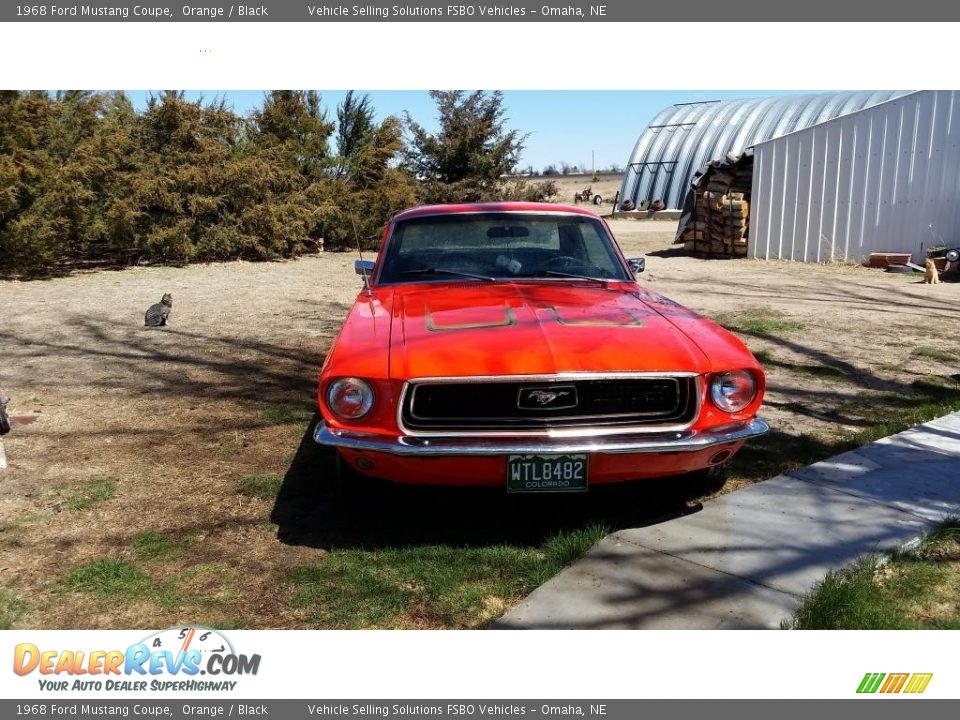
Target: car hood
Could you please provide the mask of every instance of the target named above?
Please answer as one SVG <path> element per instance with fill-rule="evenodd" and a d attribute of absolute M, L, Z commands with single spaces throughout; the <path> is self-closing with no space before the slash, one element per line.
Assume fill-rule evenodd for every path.
<path fill-rule="evenodd" d="M 447 376 L 546 374 L 566 372 L 710 371 L 710 363 L 694 341 L 645 301 L 643 293 L 565 281 L 534 283 L 484 283 L 438 284 L 396 290 L 393 304 L 390 358 L 390 376 L 399 379 Z"/>

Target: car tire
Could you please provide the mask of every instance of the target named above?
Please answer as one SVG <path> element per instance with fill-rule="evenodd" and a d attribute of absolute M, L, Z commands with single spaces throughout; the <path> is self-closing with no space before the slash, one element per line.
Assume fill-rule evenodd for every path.
<path fill-rule="evenodd" d="M 603 197 L 599 195 L 594 195 L 593 198 L 593 204 L 596 205 L 603 205 Z"/>
<path fill-rule="evenodd" d="M 729 461 L 698 471 L 691 473 L 686 476 L 687 482 L 686 486 L 691 492 L 695 492 L 698 496 L 714 494 L 722 490 L 726 483 L 728 476 L 730 462 Z"/>
<path fill-rule="evenodd" d="M 355 470 L 343 459 L 338 451 L 336 454 L 336 479 L 335 488 L 338 495 L 345 499 L 350 500 L 357 498 L 362 494 L 361 490 L 364 485 L 369 482 L 368 478 Z"/>

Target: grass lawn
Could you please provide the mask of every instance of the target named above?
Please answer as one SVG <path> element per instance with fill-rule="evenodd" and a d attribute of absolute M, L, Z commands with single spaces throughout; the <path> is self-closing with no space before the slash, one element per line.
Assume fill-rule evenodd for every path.
<path fill-rule="evenodd" d="M 924 539 L 918 547 L 890 556 L 871 556 L 862 559 L 849 569 L 830 573 L 806 600 L 793 619 L 792 629 L 960 629 L 960 519 L 945 522 Z"/>
<path fill-rule="evenodd" d="M 11 436 L 0 537 L 6 568 L 0 591 L 0 627 L 165 627 L 186 621 L 222 628 L 482 628 L 613 530 L 666 523 L 697 508 L 675 479 L 562 497 L 508 497 L 504 492 L 371 486 L 349 499 L 336 488 L 333 454 L 313 441 L 316 371 L 358 289 L 351 258 L 333 253 L 315 262 L 213 266 L 193 269 L 143 269 L 125 292 L 133 293 L 145 277 L 193 284 L 196 302 L 177 306 L 186 330 L 142 334 L 114 333 L 113 324 L 125 322 L 114 274 L 2 289 L 17 296 L 19 342 L 17 411 L 26 421 Z M 747 444 L 732 464 L 730 490 L 744 487 L 960 409 L 960 343 L 949 323 L 931 319 L 954 308 L 948 286 L 934 290 L 852 269 L 770 265 L 754 261 L 711 265 L 680 257 L 662 262 L 658 289 L 717 319 L 744 339 L 767 371 L 768 389 L 762 414 L 773 430 Z M 948 579 L 920 572 L 888 583 L 947 604 L 939 589 Z M 47 309 L 77 304 L 77 293 L 104 323 L 87 325 Z M 903 622 L 956 623 L 956 609 L 937 617 L 909 606 Z M 247 288 L 252 316 L 238 316 L 235 306 Z M 70 342 L 49 347 L 51 325 Z M 891 566 L 857 571 L 882 580 Z M 143 372 L 143 357 L 154 359 L 150 373 Z M 19 370 L 40 362 L 44 369 Z"/>
<path fill-rule="evenodd" d="M 550 506 L 546 499 L 509 510 L 494 496 L 462 497 L 376 490 L 357 506 L 317 494 L 317 472 L 332 472 L 332 463 L 310 439 L 310 408 L 286 405 L 260 411 L 264 421 L 287 428 L 288 437 L 302 437 L 299 449 L 286 454 L 287 474 L 265 472 L 239 477 L 235 487 L 240 500 L 275 507 L 268 530 L 296 546 L 322 548 L 325 552 L 290 563 L 275 579 L 275 597 L 301 628 L 482 628 L 615 529 L 649 522 L 677 511 L 686 499 L 646 487 L 604 498 L 590 493 L 591 508 L 579 503 Z M 960 533 L 956 524 L 945 527 L 918 550 L 883 565 L 875 558 L 865 559 L 848 573 L 829 576 L 797 617 L 796 627 L 960 627 Z M 198 536 L 145 530 L 133 537 L 125 553 L 68 569 L 59 594 L 86 596 L 96 607 L 139 602 L 150 596 L 155 613 L 172 612 L 213 627 L 259 627 L 257 619 L 229 612 L 244 582 L 221 566 L 203 566 Z M 960 390 L 951 378 L 928 375 L 913 382 L 910 393 L 891 394 L 881 403 L 853 400 L 837 406 L 836 413 L 868 418 L 857 431 L 821 437 L 773 432 L 748 444 L 736 459 L 732 477 L 766 478 L 861 445 L 960 408 Z M 116 483 L 99 478 L 88 483 L 56 489 L 56 499 L 68 510 L 80 513 L 112 498 Z M 760 351 L 759 358 L 768 369 L 800 376 L 816 375 L 834 382 L 854 382 L 843 372 L 778 359 L 776 351 Z M 0 627 L 13 624 L 25 608 L 19 596 L 0 594 Z M 793 333 L 798 329 L 788 318 L 775 318 L 776 329 L 742 313 L 737 320 L 755 331 Z M 290 523 L 282 509 L 315 513 Z"/>
<path fill-rule="evenodd" d="M 516 547 L 501 545 L 474 548 L 441 546 L 411 547 L 375 551 L 349 550 L 331 553 L 323 562 L 297 568 L 290 572 L 287 582 L 295 590 L 291 601 L 294 607 L 303 610 L 310 625 L 331 628 L 390 627 L 395 628 L 442 627 L 468 628 L 481 626 L 502 614 L 514 600 L 527 594 L 580 556 L 607 533 L 607 528 L 595 525 L 583 529 L 557 534 L 538 547 Z"/>

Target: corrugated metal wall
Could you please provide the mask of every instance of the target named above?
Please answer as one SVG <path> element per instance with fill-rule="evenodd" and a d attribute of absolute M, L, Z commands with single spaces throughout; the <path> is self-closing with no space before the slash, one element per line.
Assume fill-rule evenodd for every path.
<path fill-rule="evenodd" d="M 921 91 L 755 145 L 748 256 L 815 262 L 842 260 L 861 262 L 869 253 L 887 251 L 912 252 L 915 263 L 923 259 L 923 249 L 944 241 L 955 246 L 960 240 L 960 94 L 956 91 Z"/>
<path fill-rule="evenodd" d="M 720 102 L 708 102 L 674 105 L 661 111 L 639 137 L 626 168 L 620 192 L 621 199 L 631 199 L 637 206 L 643 201 L 663 200 L 669 208 L 680 208 L 695 173 L 710 161 L 721 158 L 731 152 L 738 154 L 753 144 L 821 123 L 906 94 L 902 91 L 860 91 L 772 97 Z"/>

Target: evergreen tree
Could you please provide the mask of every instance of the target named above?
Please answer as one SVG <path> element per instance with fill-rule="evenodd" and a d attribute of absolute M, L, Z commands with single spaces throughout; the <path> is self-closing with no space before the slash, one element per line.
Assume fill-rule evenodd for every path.
<path fill-rule="evenodd" d="M 369 143 L 371 136 L 375 131 L 374 115 L 369 96 L 365 94 L 357 97 L 351 89 L 337 109 L 337 150 L 338 154 L 337 175 L 345 175 L 348 171 L 348 164 L 361 147 Z"/>
<path fill-rule="evenodd" d="M 397 118 L 388 117 L 378 125 L 373 123 L 372 111 L 354 114 L 351 122 L 343 123 L 337 137 L 350 139 L 339 146 L 338 172 L 326 182 L 317 184 L 312 190 L 320 197 L 329 198 L 330 202 L 318 204 L 323 208 L 323 234 L 330 248 L 355 247 L 358 238 L 364 249 L 378 249 L 380 240 L 380 231 L 385 221 L 392 215 L 415 204 L 416 196 L 414 183 L 407 173 L 390 164 L 404 149 L 402 125 Z M 348 118 L 352 115 L 340 112 L 337 117 Z"/>
<path fill-rule="evenodd" d="M 330 166 L 329 141 L 334 129 L 334 124 L 328 120 L 321 106 L 319 94 L 315 91 L 298 91 L 284 90 L 267 93 L 262 107 L 252 115 L 252 138 L 260 148 L 273 151 L 285 161 L 293 164 L 304 177 L 317 179 L 324 175 Z"/>
<path fill-rule="evenodd" d="M 500 94 L 434 93 L 442 116 L 442 132 L 432 136 L 407 118 L 415 146 L 405 155 L 404 123 L 392 116 L 378 123 L 369 97 L 350 92 L 337 109 L 336 124 L 327 120 L 317 93 L 310 91 L 277 91 L 265 95 L 263 105 L 246 118 L 238 116 L 222 99 L 189 101 L 181 90 L 153 94 L 139 113 L 123 93 L 82 92 L 0 91 L 0 274 L 29 276 L 64 272 L 81 265 L 117 266 L 135 262 L 180 263 L 238 258 L 263 259 L 290 256 L 316 249 L 322 237 L 330 249 L 355 247 L 354 227 L 364 248 L 377 248 L 383 225 L 391 215 L 424 199 L 532 198 L 542 196 L 542 184 L 532 188 L 519 179 L 500 180 L 515 164 L 523 138 L 506 128 Z M 330 155 L 330 139 L 336 134 L 337 155 Z"/>
<path fill-rule="evenodd" d="M 0 91 L 0 269 L 32 268 L 52 263 L 60 254 L 57 220 L 43 210 L 42 201 L 56 166 L 46 148 L 56 109 L 54 102 L 45 92 Z"/>
<path fill-rule="evenodd" d="M 500 196 L 499 187 L 501 177 L 514 171 L 526 138 L 516 130 L 507 130 L 503 96 L 501 92 L 430 91 L 439 113 L 440 130 L 436 133 L 430 133 L 408 115 L 406 124 L 410 137 L 410 147 L 406 155 L 407 165 L 411 173 L 422 182 L 421 197 L 428 202 L 476 201 L 494 199 Z"/>

